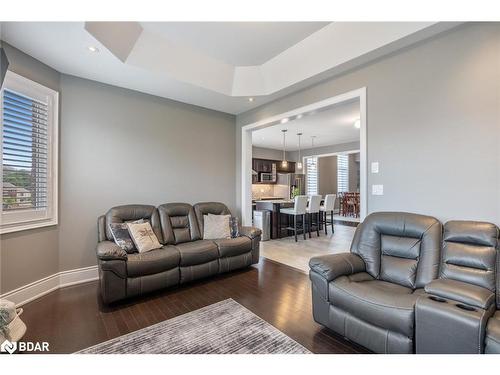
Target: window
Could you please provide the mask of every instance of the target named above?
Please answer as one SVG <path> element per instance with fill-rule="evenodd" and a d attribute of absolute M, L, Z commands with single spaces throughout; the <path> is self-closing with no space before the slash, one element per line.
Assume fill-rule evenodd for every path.
<path fill-rule="evenodd" d="M 318 195 L 318 157 L 306 157 L 306 193 L 309 195 Z"/>
<path fill-rule="evenodd" d="M 349 192 L 349 176 L 348 159 L 348 155 L 337 155 L 337 189 L 338 193 L 343 192 Z"/>
<path fill-rule="evenodd" d="M 57 224 L 57 163 L 58 93 L 52 90 L 9 71 L 6 76 L 0 95 L 1 99 L 0 111 L 2 164 L 1 173 L 2 188 L 1 225 L 0 229 L 1 233 L 5 233 L 44 226 Z"/>

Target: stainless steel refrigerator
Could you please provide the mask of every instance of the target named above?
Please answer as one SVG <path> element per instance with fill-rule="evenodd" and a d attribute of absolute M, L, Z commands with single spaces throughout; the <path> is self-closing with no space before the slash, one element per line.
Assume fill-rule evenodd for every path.
<path fill-rule="evenodd" d="M 277 176 L 276 190 L 281 197 L 288 199 L 292 199 L 294 189 L 297 188 L 298 190 L 298 195 L 305 195 L 305 174 L 283 173 L 278 173 Z"/>

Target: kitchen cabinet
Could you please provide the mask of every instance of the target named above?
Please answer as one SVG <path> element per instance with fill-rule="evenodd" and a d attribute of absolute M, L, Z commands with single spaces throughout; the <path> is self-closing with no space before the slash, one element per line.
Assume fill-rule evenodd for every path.
<path fill-rule="evenodd" d="M 281 161 L 277 163 L 277 172 L 280 173 L 295 173 L 295 162 L 288 161 L 287 166 L 285 167 L 282 166 Z"/>

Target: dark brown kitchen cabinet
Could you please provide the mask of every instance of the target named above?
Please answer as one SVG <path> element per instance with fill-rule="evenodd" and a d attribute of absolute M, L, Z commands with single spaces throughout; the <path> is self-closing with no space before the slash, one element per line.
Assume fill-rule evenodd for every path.
<path fill-rule="evenodd" d="M 295 173 L 295 162 L 288 161 L 286 167 L 283 167 L 281 161 L 277 163 L 277 172 L 280 173 Z"/>

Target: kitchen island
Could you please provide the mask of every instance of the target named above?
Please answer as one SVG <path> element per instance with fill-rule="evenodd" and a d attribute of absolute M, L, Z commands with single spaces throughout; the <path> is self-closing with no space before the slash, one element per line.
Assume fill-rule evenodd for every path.
<path fill-rule="evenodd" d="M 294 234 L 285 228 L 293 225 L 293 217 L 289 215 L 285 215 L 280 213 L 281 208 L 289 208 L 294 206 L 294 201 L 290 199 L 268 199 L 264 200 L 255 200 L 256 210 L 266 210 L 271 212 L 270 222 L 271 228 L 270 235 L 271 239 L 276 239 L 289 236 L 289 235 Z M 298 217 L 298 224 L 302 225 L 302 217 Z"/>

